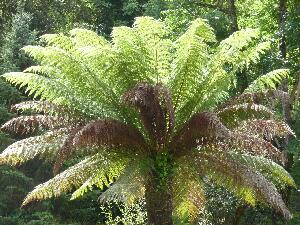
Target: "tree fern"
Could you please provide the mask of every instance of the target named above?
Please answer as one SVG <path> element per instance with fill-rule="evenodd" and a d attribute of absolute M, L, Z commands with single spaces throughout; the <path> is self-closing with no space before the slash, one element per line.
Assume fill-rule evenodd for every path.
<path fill-rule="evenodd" d="M 23 206 L 33 201 L 59 196 L 64 192 L 73 192 L 72 198 L 76 198 L 95 187 L 101 188 L 108 187 L 100 199 L 105 200 L 117 199 L 131 203 L 145 196 L 149 223 L 158 224 L 173 224 L 172 216 L 194 220 L 205 201 L 204 183 L 213 183 L 226 187 L 243 200 L 253 205 L 259 200 L 267 203 L 287 218 L 292 217 L 274 184 L 279 180 L 282 186 L 294 186 L 293 181 L 279 164 L 285 164 L 285 159 L 282 154 L 271 142 L 272 138 L 293 133 L 286 124 L 273 119 L 273 112 L 261 104 L 266 97 L 275 96 L 285 96 L 279 91 L 270 91 L 253 94 L 245 93 L 218 107 L 216 106 L 226 98 L 231 87 L 235 84 L 237 71 L 247 68 L 249 64 L 257 62 L 260 55 L 269 47 L 268 43 L 255 43 L 259 36 L 258 31 L 249 29 L 236 32 L 217 46 L 213 30 L 204 19 L 194 20 L 183 35 L 172 41 L 164 23 L 149 17 L 137 18 L 133 27 L 115 27 L 109 41 L 91 31 L 80 29 L 71 30 L 69 35 L 57 34 L 43 35 L 44 46 L 28 46 L 23 49 L 37 61 L 38 65 L 29 68 L 21 73 L 10 73 L 3 75 L 10 82 L 27 89 L 28 93 L 45 101 L 24 102 L 12 108 L 16 111 L 23 112 L 31 110 L 36 114 L 32 117 L 21 117 L 7 123 L 2 130 L 34 132 L 37 128 L 50 129 L 45 135 L 27 138 L 8 147 L 0 156 L 0 163 L 18 165 L 38 156 L 54 161 L 54 173 L 58 172 L 65 161 L 75 156 L 82 160 L 75 165 L 56 175 L 53 179 L 36 187 L 25 199 Z M 280 173 L 278 180 L 273 178 Z"/>
<path fill-rule="evenodd" d="M 277 86 L 281 83 L 284 78 L 288 78 L 289 74 L 289 70 L 285 69 L 279 69 L 270 72 L 262 76 L 261 76 L 250 84 L 248 88 L 244 91 L 247 92 L 252 92 L 263 91 L 267 89 L 271 89 L 276 90 Z"/>

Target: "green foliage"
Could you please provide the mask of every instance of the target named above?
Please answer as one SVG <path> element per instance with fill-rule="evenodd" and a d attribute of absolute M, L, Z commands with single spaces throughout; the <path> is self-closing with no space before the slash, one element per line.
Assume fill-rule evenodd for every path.
<path fill-rule="evenodd" d="M 263 91 L 267 89 L 271 89 L 276 90 L 277 86 L 281 84 L 283 80 L 288 78 L 289 76 L 289 70 L 285 69 L 279 69 L 270 72 L 266 74 L 261 76 L 250 84 L 245 91 L 246 92 L 254 92 Z"/>
<path fill-rule="evenodd" d="M 124 224 L 128 225 L 132 224 L 141 225 L 147 224 L 146 213 L 144 210 L 145 204 L 145 200 L 141 200 L 135 204 L 131 206 L 125 205 L 127 204 L 121 204 L 118 202 L 116 202 L 116 205 L 121 214 L 121 216 L 113 212 L 115 211 L 113 207 L 114 206 L 113 202 L 108 203 L 106 206 L 101 206 L 101 210 L 102 209 L 104 214 L 107 219 L 105 222 L 106 225 L 113 225 Z"/>
<path fill-rule="evenodd" d="M 20 49 L 25 45 L 34 44 L 36 37 L 36 33 L 30 29 L 30 24 L 33 16 L 26 12 L 22 8 L 18 8 L 17 13 L 13 16 L 12 21 L 11 29 L 7 31 L 4 36 L 4 41 L 0 48 L 0 73 L 22 70 L 30 65 L 31 61 L 23 52 L 20 52 Z"/>
<path fill-rule="evenodd" d="M 16 208 L 17 208 L 26 194 L 30 189 L 32 185 L 31 184 L 32 180 L 14 169 L 2 166 L 0 168 L 0 187 L 4 194 L 0 194 L 0 216 L 4 216 L 10 213 Z"/>

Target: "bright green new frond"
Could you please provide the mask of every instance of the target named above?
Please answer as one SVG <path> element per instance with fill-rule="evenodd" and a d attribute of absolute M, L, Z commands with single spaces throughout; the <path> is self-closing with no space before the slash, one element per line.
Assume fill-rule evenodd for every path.
<path fill-rule="evenodd" d="M 48 181 L 35 187 L 33 191 L 28 194 L 23 202 L 22 207 L 33 201 L 37 201 L 59 196 L 81 186 L 89 177 L 93 175 L 94 171 L 102 164 L 99 163 L 103 162 L 103 159 L 97 155 L 95 155 L 85 159 L 64 171 Z"/>
<path fill-rule="evenodd" d="M 56 77 L 58 72 L 59 73 L 61 72 L 53 67 L 49 66 L 44 65 L 46 66 L 33 66 L 29 67 L 22 72 L 27 73 L 32 73 L 36 74 L 43 75 L 50 77 Z"/>
<path fill-rule="evenodd" d="M 120 176 L 117 181 L 110 186 L 100 197 L 100 201 L 120 201 L 130 205 L 143 197 L 145 192 L 145 183 L 148 176 L 146 172 L 142 170 L 140 161 L 133 161 L 128 164 L 124 171 Z"/>
<path fill-rule="evenodd" d="M 282 82 L 282 80 L 289 77 L 289 70 L 287 69 L 278 69 L 273 71 L 272 71 L 262 76 L 261 76 L 251 83 L 245 91 L 246 92 L 253 92 L 264 91 L 270 89 L 276 90 L 277 86 Z"/>
<path fill-rule="evenodd" d="M 211 27 L 203 20 L 199 19 L 193 21 L 191 25 L 187 31 L 178 39 L 176 43 L 176 47 L 175 58 L 173 62 L 173 71 L 172 71 L 169 83 L 173 96 L 173 100 L 175 103 L 175 108 L 180 109 L 185 102 L 197 91 L 197 85 L 202 82 L 207 74 L 205 73 L 207 72 L 205 67 L 208 62 L 209 58 L 209 47 L 207 42 L 211 42 L 216 41 Z"/>
<path fill-rule="evenodd" d="M 155 38 L 157 38 L 161 39 L 167 35 L 167 31 L 164 25 L 164 23 L 154 19 L 155 18 L 149 17 L 137 17 L 135 20 L 133 27 L 137 32 L 144 40 L 145 41 L 151 41 L 155 42 Z"/>
<path fill-rule="evenodd" d="M 153 69 L 150 62 L 150 54 L 144 43 L 142 38 L 137 34 L 133 28 L 125 27 L 115 27 L 112 32 L 112 37 L 113 47 L 116 53 L 115 66 L 114 66 L 116 71 L 115 75 L 120 76 L 121 73 L 123 77 L 114 77 L 115 81 L 123 82 L 122 84 L 118 83 L 114 84 L 117 86 L 119 85 L 123 88 L 123 92 L 133 86 L 138 82 L 145 81 L 152 83 L 152 77 L 154 73 Z"/>
<path fill-rule="evenodd" d="M 229 64 L 232 68 L 231 72 L 233 73 L 237 71 L 238 69 L 242 69 L 249 66 L 249 64 L 253 62 L 257 62 L 260 55 L 270 48 L 270 42 L 263 42 L 257 45 L 253 43 L 259 36 L 259 31 L 254 29 L 244 29 L 234 33 L 228 38 L 221 42 L 218 48 L 214 58 L 212 59 L 213 63 L 219 63 L 223 65 Z"/>
<path fill-rule="evenodd" d="M 150 17 L 138 17 L 135 21 L 134 26 L 133 26 L 136 33 L 141 37 L 146 48 L 149 53 L 149 58 L 152 69 L 154 72 L 151 77 L 152 81 L 160 82 L 165 81 L 168 77 L 171 71 L 171 61 L 173 56 L 172 54 L 174 46 L 170 39 L 166 38 L 167 34 L 167 30 L 163 22 L 158 21 Z"/>
<path fill-rule="evenodd" d="M 104 40 L 106 39 L 100 36 L 96 33 L 90 30 L 75 28 L 70 31 L 70 34 L 72 38 L 72 40 L 77 49 L 78 48 L 79 48 L 87 46 L 102 46 L 108 44 L 108 41 Z"/>
<path fill-rule="evenodd" d="M 245 165 L 249 166 L 258 171 L 274 183 L 283 188 L 286 186 L 296 187 L 296 185 L 293 179 L 287 171 L 281 166 L 269 159 L 259 156 L 255 156 L 247 154 L 239 154 L 232 152 L 231 155 L 240 162 Z"/>
<path fill-rule="evenodd" d="M 73 42 L 72 42 L 71 38 L 68 37 L 62 34 L 45 34 L 41 36 L 41 40 L 45 41 L 49 46 L 59 47 L 60 48 L 69 51 L 67 50 L 71 50 L 74 46 Z"/>
<path fill-rule="evenodd" d="M 198 73 L 192 76 L 191 82 L 189 84 L 189 76 L 184 75 L 184 80 L 176 86 L 177 92 L 181 92 L 181 88 L 184 90 L 178 99 L 179 105 L 177 112 L 177 116 L 179 119 L 179 124 L 187 120 L 195 112 L 214 108 L 219 103 L 228 97 L 228 90 L 235 85 L 236 79 L 236 72 L 246 67 L 251 63 L 257 62 L 259 56 L 269 48 L 269 43 L 267 42 L 256 44 L 254 42 L 259 36 L 259 31 L 251 29 L 247 29 L 236 32 L 228 38 L 221 42 L 214 52 L 206 51 L 204 55 L 206 55 L 206 61 L 198 57 L 197 55 L 193 62 L 197 62 L 197 67 L 190 65 L 186 69 L 192 72 L 198 68 Z M 186 94 L 187 101 L 180 102 L 180 98 L 185 98 Z M 180 59 L 177 55 L 175 59 Z M 188 87 L 183 86 L 187 84 Z M 187 46 L 184 47 L 188 50 Z"/>
<path fill-rule="evenodd" d="M 216 39 L 213 28 L 209 25 L 207 20 L 201 19 L 199 18 L 191 22 L 190 26 L 187 31 L 186 34 L 190 32 L 191 33 L 193 33 L 202 39 L 206 42 L 215 42 L 216 40 Z"/>
<path fill-rule="evenodd" d="M 68 90 L 70 88 L 59 88 L 62 92 L 67 90 L 76 96 L 76 99 L 80 98 L 79 96 L 83 97 L 89 100 L 82 103 L 74 107 L 81 107 L 85 105 L 83 110 L 86 111 L 92 110 L 91 115 L 95 114 L 95 112 L 100 112 L 99 115 L 108 114 L 112 117 L 116 117 L 116 114 L 121 114 L 122 110 L 120 110 L 119 98 L 105 81 L 99 78 L 95 71 L 91 69 L 87 63 L 84 63 L 80 54 L 72 54 L 62 49 L 55 47 L 46 47 L 28 46 L 23 49 L 28 53 L 44 65 L 49 65 L 58 72 L 52 74 L 58 79 L 62 79 L 67 86 L 72 88 L 72 90 Z M 46 95 L 44 99 L 51 101 Z M 43 89 L 39 85 L 36 89 Z M 38 78 L 40 76 L 34 75 Z"/>
<path fill-rule="evenodd" d="M 55 157 L 57 152 L 62 146 L 67 137 L 67 129 L 62 129 L 57 131 L 52 131 L 40 136 L 31 137 L 14 143 L 5 149 L 0 155 L 0 164 L 18 165 L 26 162 L 38 156 L 39 157 L 47 160 L 51 160 Z"/>
<path fill-rule="evenodd" d="M 90 190 L 92 190 L 94 185 L 95 186 L 99 188 L 102 189 L 106 186 L 108 188 L 110 184 L 114 182 L 114 180 L 120 176 L 124 170 L 126 165 L 128 161 L 127 159 L 119 156 L 120 157 L 114 157 L 110 156 L 106 158 L 103 158 L 103 161 L 97 163 L 102 166 L 100 166 L 94 170 L 93 174 L 72 194 L 71 200 L 75 199 L 80 197 Z"/>
<path fill-rule="evenodd" d="M 268 50 L 270 49 L 270 42 L 262 42 L 250 47 L 245 50 L 241 51 L 240 57 L 238 58 L 239 62 L 236 62 L 236 63 L 235 67 L 241 71 L 244 69 L 248 69 L 251 64 L 253 64 L 258 63 L 261 56 L 263 54 Z"/>
<path fill-rule="evenodd" d="M 26 92 L 30 95 L 34 95 L 33 97 L 35 98 L 39 96 L 42 98 L 40 99 L 46 99 L 50 101 L 57 102 L 64 102 L 65 104 L 69 104 L 73 100 L 68 99 L 66 95 L 66 91 L 69 91 L 69 88 L 62 84 L 60 80 L 56 79 L 56 80 L 46 77 L 31 73 L 15 72 L 10 72 L 12 73 L 7 73 L 3 75 L 2 76 L 11 83 L 17 85 L 19 85 L 19 87 L 26 87 Z"/>

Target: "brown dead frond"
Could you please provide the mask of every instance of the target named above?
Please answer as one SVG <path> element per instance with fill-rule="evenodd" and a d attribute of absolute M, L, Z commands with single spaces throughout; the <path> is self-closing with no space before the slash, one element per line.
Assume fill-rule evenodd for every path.
<path fill-rule="evenodd" d="M 218 116 L 224 125 L 229 128 L 232 128 L 238 125 L 241 121 L 245 120 L 254 119 L 269 119 L 273 117 L 274 116 L 273 111 L 266 107 L 262 105 L 259 105 L 251 103 L 246 103 L 242 104 L 229 106 L 220 110 L 217 112 Z"/>
<path fill-rule="evenodd" d="M 113 119 L 106 119 L 102 120 L 91 122 L 82 128 L 75 136 L 73 140 L 73 148 L 91 147 L 95 146 L 99 147 L 103 146 L 104 147 L 127 147 L 132 150 L 138 152 L 147 152 L 147 146 L 143 137 L 141 133 L 135 128 Z"/>
<path fill-rule="evenodd" d="M 210 141 L 217 139 L 225 139 L 230 137 L 230 132 L 221 122 L 218 117 L 215 113 L 207 112 L 198 113 L 194 114 L 191 118 L 177 133 L 173 138 L 171 142 L 170 147 L 171 151 L 179 155 L 193 148 L 210 143 Z"/>
<path fill-rule="evenodd" d="M 35 115 L 31 116 L 22 116 L 14 118 L 10 120 L 3 125 L 2 124 L 1 130 L 5 132 L 14 133 L 21 135 L 25 135 L 36 132 L 39 128 L 46 129 L 54 129 L 65 126 L 67 122 L 62 118 L 57 117 L 53 116 L 41 115 Z"/>
<path fill-rule="evenodd" d="M 16 104 L 11 107 L 11 111 L 12 111 L 16 113 L 21 113 L 28 110 L 31 110 L 37 113 L 54 116 L 63 118 L 70 121 L 77 122 L 77 123 L 81 122 L 83 117 L 82 113 L 79 112 L 66 106 L 63 106 L 59 105 L 46 101 L 25 101 L 20 103 Z"/>
<path fill-rule="evenodd" d="M 123 99 L 125 103 L 132 105 L 139 109 L 142 121 L 144 126 L 153 142 L 160 148 L 165 142 L 169 135 L 173 129 L 174 125 L 174 111 L 172 102 L 170 94 L 167 88 L 160 84 L 153 85 L 146 83 L 139 83 L 133 88 L 127 92 L 123 95 Z"/>
<path fill-rule="evenodd" d="M 74 127 L 69 130 L 67 139 L 65 141 L 62 147 L 58 152 L 56 158 L 56 160 L 53 166 L 53 173 L 54 175 L 58 174 L 60 169 L 63 164 L 72 154 L 75 149 L 73 147 L 73 140 L 75 136 L 82 128 L 81 126 L 79 127 Z"/>
<path fill-rule="evenodd" d="M 219 111 L 230 106 L 247 103 L 256 104 L 268 103 L 269 102 L 273 100 L 278 100 L 281 102 L 288 100 L 290 98 L 288 93 L 285 92 L 280 90 L 270 90 L 266 91 L 263 91 L 251 93 L 244 93 L 235 97 L 231 98 L 228 102 L 226 102 L 218 107 Z"/>
<path fill-rule="evenodd" d="M 293 132 L 289 126 L 289 125 L 282 121 L 268 120 L 258 119 L 254 119 L 256 120 L 250 120 L 242 121 L 234 130 L 237 132 L 260 137 L 260 138 L 264 138 L 270 141 L 275 137 L 280 137 L 295 136 L 294 132 Z"/>
<path fill-rule="evenodd" d="M 234 151 L 247 153 L 255 155 L 263 156 L 271 159 L 284 165 L 286 162 L 286 160 L 282 153 L 281 153 L 279 149 L 278 149 L 269 142 L 257 137 L 237 132 L 238 133 L 232 133 L 231 137 L 223 143 L 222 144 L 224 148 L 227 148 L 227 150 L 232 150 Z"/>

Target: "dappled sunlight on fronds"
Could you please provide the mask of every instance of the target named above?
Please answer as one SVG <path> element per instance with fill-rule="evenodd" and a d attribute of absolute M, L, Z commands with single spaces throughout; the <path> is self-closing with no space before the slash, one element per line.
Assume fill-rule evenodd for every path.
<path fill-rule="evenodd" d="M 174 211 L 175 216 L 183 220 L 187 218 L 192 224 L 196 220 L 201 209 L 204 207 L 206 200 L 205 198 L 204 187 L 202 179 L 197 172 L 192 162 L 186 157 L 180 157 L 176 162 L 177 166 L 175 172 L 174 171 L 173 186 L 174 200 L 173 205 L 175 212 Z"/>
<path fill-rule="evenodd" d="M 64 171 L 48 181 L 35 187 L 35 189 L 27 195 L 22 205 L 22 207 L 33 201 L 37 201 L 50 198 L 59 196 L 64 193 L 69 192 L 79 187 L 85 183 L 90 177 L 97 175 L 97 185 L 107 185 L 111 182 L 120 174 L 123 169 L 122 163 L 122 159 L 114 158 L 113 162 L 111 162 L 109 156 L 105 155 L 106 154 L 101 155 L 97 154 L 97 155 L 92 156 L 85 159 Z M 83 193 L 86 191 L 81 189 Z M 78 191 L 75 195 L 79 195 Z M 115 170 L 112 168 L 117 167 Z M 87 188 L 92 188 L 88 186 Z"/>
<path fill-rule="evenodd" d="M 147 171 L 143 171 L 141 167 L 141 162 L 133 160 L 124 170 L 117 181 L 112 184 L 105 192 L 101 194 L 100 198 L 99 198 L 101 202 L 108 201 L 117 201 L 124 202 L 130 205 L 134 203 L 139 199 L 144 197 L 145 188 L 145 184 L 148 178 Z"/>
<path fill-rule="evenodd" d="M 205 153 L 196 153 L 189 159 L 194 161 L 198 168 L 200 175 L 205 172 L 209 175 L 209 179 L 213 182 L 228 189 L 243 199 L 250 204 L 255 204 L 256 200 L 262 200 L 268 203 L 278 211 L 284 215 L 284 217 L 288 219 L 292 217 L 291 213 L 288 210 L 281 196 L 274 185 L 269 181 L 260 173 L 251 168 L 244 165 L 238 162 L 231 157 L 227 154 L 219 154 L 218 157 L 214 157 L 213 155 Z"/>
<path fill-rule="evenodd" d="M 246 93 L 253 92 L 269 90 L 269 89 L 276 90 L 277 86 L 280 85 L 283 80 L 284 79 L 289 77 L 289 70 L 287 69 L 279 69 L 270 72 L 266 74 L 261 76 L 251 83 L 245 90 Z"/>
<path fill-rule="evenodd" d="M 1 165 L 5 164 L 16 165 L 22 164 L 38 156 L 43 159 L 49 160 L 50 159 L 54 159 L 57 153 L 61 148 L 68 135 L 68 129 L 59 129 L 61 130 L 47 132 L 46 134 L 39 136 L 32 137 L 21 140 L 14 143 L 5 149 L 0 155 L 0 163 Z"/>
<path fill-rule="evenodd" d="M 18 134 L 21 135 L 25 135 L 33 133 L 38 130 L 41 129 L 51 129 L 51 130 L 66 126 L 71 124 L 67 124 L 62 118 L 52 116 L 40 115 L 34 115 L 32 116 L 22 116 L 14 118 L 10 120 L 1 126 L 1 130 L 5 132 Z"/>
<path fill-rule="evenodd" d="M 245 104 L 240 104 L 236 105 L 228 106 L 227 107 L 222 109 L 217 112 L 218 116 L 220 119 L 227 127 L 232 128 L 238 125 L 241 121 L 256 118 L 269 119 L 275 116 L 274 115 L 273 111 L 268 108 L 268 107 L 261 105 L 254 104 L 250 103 L 243 103 Z"/>
<path fill-rule="evenodd" d="M 62 146 L 59 150 L 57 154 L 55 162 L 53 166 L 53 174 L 56 175 L 59 171 L 64 162 L 71 156 L 74 150 L 74 148 L 72 148 L 73 142 L 73 140 L 75 136 L 82 128 L 80 125 L 79 127 L 75 127 L 71 129 L 70 130 L 67 137 Z"/>
<path fill-rule="evenodd" d="M 255 156 L 248 154 L 238 154 L 234 152 L 229 153 L 234 159 L 243 164 L 247 166 L 249 166 L 258 171 L 277 186 L 282 189 L 283 189 L 288 186 L 292 187 L 296 187 L 296 185 L 293 179 L 289 173 L 281 166 L 271 160 L 261 156 Z"/>
<path fill-rule="evenodd" d="M 78 188 L 88 179 L 95 173 L 102 173 L 102 176 L 99 176 L 99 180 L 98 183 L 102 183 L 107 184 L 109 183 L 106 176 L 111 169 L 109 167 L 105 167 L 105 165 L 109 165 L 109 158 L 102 156 L 96 155 L 85 159 L 61 173 L 57 175 L 53 178 L 46 182 L 35 187 L 35 189 L 27 195 L 22 205 L 24 206 L 31 202 L 59 196 L 62 194 Z M 114 176 L 118 176 L 118 173 L 113 173 Z M 114 180 L 110 177 L 110 181 Z M 122 171 L 122 169 L 118 172 Z"/>
<path fill-rule="evenodd" d="M 258 119 L 249 119 L 251 120 L 246 120 L 239 123 L 237 127 L 233 131 L 238 132 L 245 134 L 256 136 L 262 138 L 264 138 L 270 141 L 274 139 L 274 137 L 286 137 L 291 136 L 295 137 L 294 133 L 289 126 L 285 122 L 281 121 L 268 120 Z"/>

